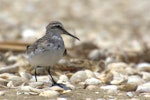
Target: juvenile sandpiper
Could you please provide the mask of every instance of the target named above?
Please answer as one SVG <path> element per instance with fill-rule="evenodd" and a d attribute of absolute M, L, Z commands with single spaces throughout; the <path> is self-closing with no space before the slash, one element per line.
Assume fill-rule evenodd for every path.
<path fill-rule="evenodd" d="M 36 81 L 37 81 L 36 71 L 36 67 L 42 66 L 43 68 L 44 66 L 50 76 L 52 80 L 54 86 L 55 85 L 57 84 L 53 78 L 50 71 L 51 66 L 57 63 L 63 56 L 64 55 L 68 52 L 67 51 L 65 48 L 64 42 L 61 36 L 61 34 L 66 34 L 74 38 L 79 40 L 80 39 L 76 37 L 71 34 L 65 30 L 64 26 L 62 25 L 63 24 L 57 21 L 52 21 L 54 22 L 49 23 L 46 28 L 46 34 L 42 37 L 36 41 L 31 45 L 27 46 L 27 59 L 31 65 L 35 67 L 35 73 L 34 73 Z"/>

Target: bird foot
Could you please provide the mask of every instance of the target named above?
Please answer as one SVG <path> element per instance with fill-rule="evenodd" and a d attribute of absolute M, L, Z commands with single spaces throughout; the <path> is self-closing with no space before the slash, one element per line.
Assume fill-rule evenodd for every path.
<path fill-rule="evenodd" d="M 58 86 L 64 89 L 65 90 L 72 90 L 72 89 L 68 87 L 64 84 L 60 83 L 53 83 L 52 86 Z"/>

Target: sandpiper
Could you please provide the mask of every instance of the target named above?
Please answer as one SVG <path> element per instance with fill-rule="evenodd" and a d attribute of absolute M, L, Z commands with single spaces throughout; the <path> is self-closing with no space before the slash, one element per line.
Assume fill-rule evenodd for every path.
<path fill-rule="evenodd" d="M 49 23 L 46 28 L 46 34 L 42 37 L 36 41 L 31 45 L 27 46 L 27 59 L 31 65 L 35 67 L 35 73 L 34 73 L 36 81 L 37 81 L 36 72 L 36 67 L 37 67 L 41 66 L 46 68 L 48 73 L 50 76 L 52 80 L 53 84 L 53 85 L 57 84 L 53 78 L 50 71 L 50 68 L 60 60 L 63 56 L 63 55 L 67 53 L 66 49 L 65 48 L 64 42 L 61 36 L 61 34 L 66 34 L 74 38 L 79 40 L 80 39 L 76 37 L 71 34 L 65 30 L 64 26 L 62 25 L 63 24 L 57 21 L 52 21 L 54 22 Z"/>

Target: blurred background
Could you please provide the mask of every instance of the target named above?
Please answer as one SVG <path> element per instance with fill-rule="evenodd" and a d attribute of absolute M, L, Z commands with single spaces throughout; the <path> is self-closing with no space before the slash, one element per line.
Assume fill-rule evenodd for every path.
<path fill-rule="evenodd" d="M 53 88 L 52 84 L 47 74 L 44 70 L 44 68 L 37 68 L 38 81 L 43 82 L 37 85 L 34 78 L 34 67 L 30 65 L 26 58 L 25 51 L 26 53 L 26 46 L 31 44 L 45 34 L 45 27 L 52 21 L 59 21 L 63 24 L 67 31 L 76 36 L 81 40 L 79 41 L 74 41 L 71 37 L 63 35 L 63 38 L 68 51 L 66 56 L 61 59 L 52 69 L 52 73 L 58 81 L 68 83 L 72 90 L 71 93 L 63 91 L 58 88 L 60 92 L 56 95 L 61 94 L 62 97 L 71 97 L 72 99 L 81 100 L 86 97 L 91 97 L 87 99 L 91 100 L 90 98 L 98 98 L 102 100 L 117 98 L 120 98 L 117 100 L 128 100 L 132 98 L 132 100 L 149 100 L 144 98 L 150 97 L 150 94 L 145 94 L 150 92 L 150 0 L 0 0 L 0 89 L 1 87 L 0 96 L 0 100 L 8 98 L 8 100 L 16 100 L 17 97 L 22 98 L 20 100 L 24 98 L 28 98 L 31 100 L 40 100 L 45 100 L 39 96 L 49 97 L 49 95 L 43 95 L 43 92 L 47 93 L 47 89 L 55 89 L 54 92 L 58 89 Z M 25 95 L 19 96 L 21 94 L 31 94 L 32 96 Z M 3 92 L 2 90 L 8 90 L 8 92 Z M 33 88 L 37 90 L 33 92 Z M 81 87 L 77 88 L 79 84 Z M 38 88 L 41 92 L 37 91 Z"/>
<path fill-rule="evenodd" d="M 52 21 L 58 21 L 62 22 L 67 30 L 71 33 L 75 35 L 80 38 L 80 42 L 76 41 L 75 44 L 80 44 L 84 42 L 88 42 L 93 43 L 100 48 L 112 50 L 110 49 L 117 48 L 127 51 L 142 51 L 145 47 L 149 49 L 150 47 L 150 11 L 149 7 L 150 5 L 150 1 L 146 0 L 81 0 L 67 0 L 63 1 L 57 0 L 17 0 L 11 1 L 13 0 L 0 0 L 0 41 L 19 41 L 31 43 L 45 34 L 45 28 L 48 23 Z M 71 47 L 70 40 L 71 42 L 72 38 L 65 36 L 65 43 L 67 47 Z"/>

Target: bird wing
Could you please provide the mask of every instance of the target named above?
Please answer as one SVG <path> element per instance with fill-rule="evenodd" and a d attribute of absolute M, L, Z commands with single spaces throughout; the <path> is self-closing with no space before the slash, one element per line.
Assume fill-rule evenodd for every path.
<path fill-rule="evenodd" d="M 32 45 L 27 46 L 27 54 L 31 54 L 29 53 L 34 52 L 38 49 L 39 50 L 45 50 L 45 48 L 50 47 L 53 45 L 53 38 L 52 40 L 49 36 L 49 38 L 45 36 L 43 36 L 43 37 L 34 42 Z"/>

